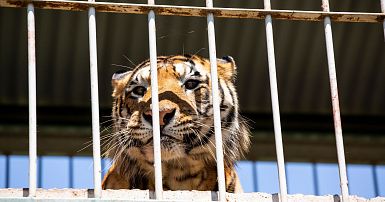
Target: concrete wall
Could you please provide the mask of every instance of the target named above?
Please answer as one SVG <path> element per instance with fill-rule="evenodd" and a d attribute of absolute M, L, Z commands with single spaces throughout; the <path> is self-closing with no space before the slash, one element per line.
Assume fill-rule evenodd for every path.
<path fill-rule="evenodd" d="M 0 189 L 0 201 L 10 201 L 14 202 L 19 201 L 51 201 L 49 202 L 58 201 L 154 201 L 154 193 L 147 190 L 103 190 L 102 197 L 101 199 L 97 199 L 93 198 L 93 190 L 81 189 L 37 189 L 37 198 L 28 198 L 28 189 Z M 208 191 L 165 191 L 163 201 L 217 201 L 217 193 Z M 227 194 L 227 201 L 246 202 L 279 202 L 279 194 L 271 194 L 256 192 L 257 193 Z M 337 195 L 318 196 L 295 194 L 297 195 L 289 195 L 288 200 L 290 202 L 300 202 L 304 201 L 309 202 L 339 202 L 341 198 Z M 350 202 L 385 202 L 385 198 L 383 197 L 368 199 L 356 196 L 350 196 Z"/>

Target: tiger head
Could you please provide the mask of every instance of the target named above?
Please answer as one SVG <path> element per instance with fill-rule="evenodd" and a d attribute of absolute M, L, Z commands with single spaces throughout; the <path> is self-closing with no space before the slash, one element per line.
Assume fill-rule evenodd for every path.
<path fill-rule="evenodd" d="M 160 137 L 162 163 L 181 161 L 185 159 L 199 159 L 207 163 L 215 164 L 215 139 L 213 111 L 211 88 L 210 61 L 198 56 L 179 55 L 175 56 L 157 57 Z M 146 60 L 131 71 L 114 74 L 112 79 L 113 91 L 113 110 L 112 114 L 114 130 L 108 151 L 108 155 L 116 161 L 127 159 L 133 159 L 137 161 L 147 161 L 150 165 L 153 161 L 153 135 L 151 95 L 150 62 Z M 226 166 L 232 166 L 249 147 L 249 131 L 238 113 L 238 101 L 234 83 L 236 75 L 236 66 L 233 58 L 228 56 L 217 60 L 219 87 L 220 109 L 224 154 Z"/>

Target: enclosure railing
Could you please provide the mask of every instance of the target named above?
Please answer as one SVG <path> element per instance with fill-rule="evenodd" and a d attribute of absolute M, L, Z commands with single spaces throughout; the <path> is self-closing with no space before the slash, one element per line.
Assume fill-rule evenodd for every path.
<path fill-rule="evenodd" d="M 264 9 L 217 8 L 213 6 L 213 0 L 206 0 L 206 7 L 177 6 L 167 5 L 155 5 L 155 0 L 148 0 L 148 4 L 112 3 L 90 1 L 32 0 L 0 0 L 0 7 L 27 7 L 28 17 L 28 60 L 29 82 L 29 157 L 30 161 L 29 176 L 29 196 L 36 197 L 36 135 L 36 83 L 35 26 L 34 8 L 67 10 L 76 11 L 88 11 L 89 27 L 90 62 L 92 121 L 94 172 L 94 196 L 99 199 L 102 193 L 101 188 L 101 171 L 98 96 L 97 63 L 96 28 L 95 12 L 106 12 L 140 14 L 148 14 L 149 41 L 152 93 L 152 113 L 154 145 L 155 189 L 156 199 L 161 200 L 163 195 L 160 147 L 159 113 L 157 79 L 157 63 L 155 21 L 155 14 L 162 15 L 194 16 L 207 17 L 209 56 L 211 65 L 212 89 L 214 116 L 215 137 L 219 195 L 219 201 L 225 201 L 226 197 L 222 141 L 218 89 L 218 77 L 217 73 L 214 17 L 235 18 L 265 19 L 268 58 L 272 106 L 279 178 L 280 196 L 280 201 L 287 202 L 287 190 L 280 118 L 274 49 L 272 19 L 315 21 L 324 21 L 325 37 L 329 70 L 329 74 L 337 150 L 342 201 L 348 201 L 349 193 L 347 184 L 346 167 L 338 95 L 332 35 L 331 21 L 342 22 L 354 22 L 383 23 L 385 34 L 385 0 L 380 1 L 382 13 L 340 12 L 331 12 L 328 0 L 322 0 L 322 11 L 276 10 L 271 9 L 270 0 L 264 0 Z"/>

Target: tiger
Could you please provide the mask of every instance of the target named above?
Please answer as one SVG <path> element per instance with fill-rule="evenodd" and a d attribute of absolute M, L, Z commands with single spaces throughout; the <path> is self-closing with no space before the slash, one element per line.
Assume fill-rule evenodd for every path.
<path fill-rule="evenodd" d="M 218 191 L 217 174 L 217 166 L 215 152 L 215 136 L 211 87 L 210 61 L 203 57 L 194 55 L 157 56 L 158 93 L 161 154 L 161 163 L 163 190 L 185 190 Z M 151 190 L 155 189 L 153 140 L 150 67 L 150 63 L 148 59 L 131 70 L 115 73 L 112 77 L 113 96 L 112 119 L 112 131 L 109 135 L 108 144 L 106 148 L 106 155 L 112 159 L 112 164 L 102 182 L 102 189 L 134 189 Z M 235 87 L 237 65 L 231 55 L 216 60 L 219 85 L 220 113 L 224 158 L 225 187 L 228 193 L 241 193 L 242 189 L 236 170 L 236 163 L 248 150 L 250 144 L 249 127 L 239 113 L 238 97 Z"/>

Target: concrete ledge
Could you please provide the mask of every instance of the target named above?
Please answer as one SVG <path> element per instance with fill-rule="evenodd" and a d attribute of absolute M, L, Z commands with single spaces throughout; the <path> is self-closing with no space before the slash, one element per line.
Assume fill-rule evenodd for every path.
<path fill-rule="evenodd" d="M 103 190 L 101 199 L 94 198 L 92 189 L 38 189 L 36 198 L 32 198 L 28 197 L 28 189 L 0 189 L 0 201 L 8 201 L 12 202 L 21 201 L 42 201 L 46 202 L 63 201 L 154 201 L 154 193 L 147 190 Z M 217 193 L 208 191 L 164 191 L 164 201 L 217 201 Z M 248 202 L 252 201 L 265 202 L 279 202 L 279 194 L 271 194 L 256 192 L 255 193 L 227 194 L 227 201 Z M 341 198 L 337 195 L 318 196 L 297 194 L 288 196 L 289 202 L 339 202 Z M 383 197 L 368 199 L 356 196 L 350 196 L 350 202 L 385 202 L 385 198 Z"/>

